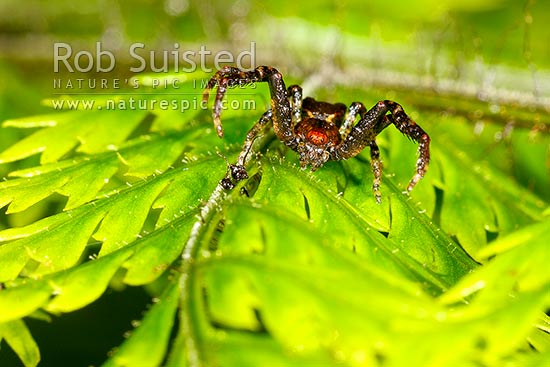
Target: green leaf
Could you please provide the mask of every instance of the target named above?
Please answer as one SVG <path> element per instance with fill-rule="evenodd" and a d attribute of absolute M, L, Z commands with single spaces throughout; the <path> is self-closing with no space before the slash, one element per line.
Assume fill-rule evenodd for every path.
<path fill-rule="evenodd" d="M 173 221 L 168 225 L 144 237 L 135 243 L 134 252 L 133 256 L 125 262 L 123 266 L 126 270 L 124 278 L 125 283 L 131 285 L 141 285 L 150 283 L 160 276 L 169 268 L 171 264 L 181 253 L 189 232 L 195 219 L 194 212 L 189 212 L 178 219 Z"/>
<path fill-rule="evenodd" d="M 22 320 L 16 320 L 10 322 L 0 323 L 0 341 L 5 340 L 19 357 L 25 367 L 32 367 L 37 366 L 40 360 L 40 355 L 39 348 L 28 329 Z"/>
<path fill-rule="evenodd" d="M 23 273 L 28 276 L 45 274 L 65 269 L 74 265 L 79 259 L 89 239 L 90 233 L 94 230 L 101 219 L 102 212 L 93 212 L 87 211 L 88 207 L 80 207 L 72 212 L 57 214 L 55 223 L 32 236 L 27 236 L 21 239 L 4 244 L 0 248 L 0 281 L 6 281 L 16 278 L 28 263 L 29 268 Z M 54 221 L 48 221 L 49 225 Z"/>
<path fill-rule="evenodd" d="M 92 200 L 110 178 L 118 169 L 119 164 L 114 153 L 112 153 L 99 159 L 68 162 L 53 163 L 44 167 L 44 173 L 35 169 L 13 172 L 11 176 L 21 176 L 26 177 L 0 183 L 1 192 L 0 197 L 1 203 L 5 205 L 11 202 L 7 212 L 11 213 L 23 211 L 45 198 L 56 192 L 69 197 L 65 209 L 72 209 Z M 84 187 L 81 182 L 89 182 Z"/>
<path fill-rule="evenodd" d="M 94 301 L 100 297 L 107 288 L 116 271 L 119 269 L 122 263 L 131 253 L 130 251 L 120 251 L 112 256 L 104 257 L 86 263 L 76 268 L 56 274 L 48 279 L 48 283 L 53 290 L 55 297 L 50 301 L 45 309 L 51 313 L 69 312 L 80 308 Z M 90 285 L 89 280 L 93 278 L 94 282 Z"/>
<path fill-rule="evenodd" d="M 0 154 L 0 163 L 18 160 L 37 153 L 42 153 L 41 163 L 50 163 L 58 160 L 68 153 L 71 149 L 76 148 L 79 152 L 91 154 L 116 149 L 130 134 L 140 122 L 142 118 L 139 114 L 116 111 L 102 111 L 108 117 L 104 119 L 97 119 L 96 113 L 92 111 L 81 111 L 69 113 L 55 114 L 48 117 L 41 117 L 34 119 L 25 118 L 21 121 L 9 121 L 4 124 L 8 126 L 32 127 L 39 126 L 51 126 L 40 130 L 18 142 Z"/>
<path fill-rule="evenodd" d="M 353 189 L 347 189 L 340 194 L 336 194 L 337 187 L 330 188 L 323 179 L 330 175 L 334 177 L 329 167 L 313 176 L 283 162 L 271 161 L 263 164 L 273 167 L 262 175 L 262 184 L 254 198 L 272 203 L 276 199 L 285 202 L 298 202 L 307 200 L 309 215 L 301 207 L 293 206 L 304 219 L 308 219 L 324 238 L 335 236 L 333 243 L 338 246 L 344 246 L 369 260 L 385 267 L 412 277 L 441 291 L 448 286 L 447 281 L 452 283 L 463 275 L 474 266 L 470 259 L 447 237 L 438 231 L 419 209 L 412 206 L 408 198 L 399 190 L 390 184 L 383 191 L 383 206 L 389 204 L 388 223 L 381 225 L 380 217 L 375 221 L 368 213 L 378 213 L 381 209 L 371 194 L 371 182 L 363 180 L 356 184 Z M 344 178 L 351 181 L 364 174 L 365 166 L 359 162 L 351 160 L 344 163 L 346 167 Z M 386 230 L 390 235 L 384 237 Z M 444 280 L 443 273 L 449 280 Z M 322 179 L 316 182 L 315 178 Z"/>
<path fill-rule="evenodd" d="M 480 291 L 480 299 L 488 298 L 488 304 L 499 301 L 499 297 L 509 298 L 514 292 L 526 292 L 536 290 L 545 290 L 550 280 L 550 274 L 545 270 L 550 259 L 547 249 L 547 239 L 550 234 L 550 220 L 546 220 L 515 232 L 494 242 L 491 246 L 484 248 L 480 253 L 481 258 L 493 256 L 497 253 L 500 254 L 485 266 L 479 269 L 474 273 L 460 280 L 454 288 L 441 297 L 444 302 L 454 302 Z M 526 261 L 517 263 L 518 258 Z"/>
<path fill-rule="evenodd" d="M 412 193 L 413 198 L 423 197 L 419 207 L 434 214 L 444 232 L 456 237 L 459 243 L 473 256 L 485 246 L 490 235 L 503 235 L 542 219 L 546 203 L 526 188 L 521 186 L 510 175 L 505 175 L 493 163 L 479 159 L 486 153 L 476 151 L 484 147 L 479 140 L 489 138 L 485 136 L 478 137 L 464 132 L 471 128 L 462 118 L 448 117 L 445 127 L 436 127 L 434 132 L 438 137 L 432 141 L 432 162 L 425 179 L 433 184 L 440 191 L 439 195 L 440 207 L 435 208 L 434 188 L 421 184 Z M 391 162 L 398 162 L 397 166 L 391 167 L 400 175 L 410 174 L 411 159 L 406 159 L 407 154 L 415 154 L 411 148 L 400 146 L 401 135 L 395 131 L 388 131 L 391 149 Z M 439 117 L 428 113 L 423 119 L 428 121 Z M 462 134 L 459 140 L 461 144 L 456 144 L 457 134 Z M 484 134 L 490 136 L 495 131 L 491 130 Z"/>
<path fill-rule="evenodd" d="M 0 292 L 0 322 L 4 323 L 6 322 L 15 321 L 30 314 L 42 306 L 46 304 L 50 297 L 53 289 L 45 282 L 28 281 L 24 281 L 16 287 L 6 289 Z"/>
<path fill-rule="evenodd" d="M 140 322 L 138 327 L 133 331 L 128 340 L 126 340 L 108 361 L 103 365 L 104 367 L 113 366 L 136 366 L 140 365 L 147 366 L 160 366 L 166 352 L 171 329 L 174 322 L 178 303 L 178 296 L 179 290 L 176 283 L 169 286 L 151 308 Z"/>

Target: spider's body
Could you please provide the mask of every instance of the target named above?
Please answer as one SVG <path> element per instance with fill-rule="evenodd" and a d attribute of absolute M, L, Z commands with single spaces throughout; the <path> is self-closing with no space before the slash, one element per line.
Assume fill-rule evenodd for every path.
<path fill-rule="evenodd" d="M 313 170 L 319 168 L 328 160 L 332 158 L 332 153 L 335 148 L 341 144 L 342 138 L 339 131 L 346 111 L 346 106 L 342 104 L 331 104 L 324 102 L 318 102 L 308 96 L 302 103 L 301 119 L 294 127 L 295 140 L 297 144 L 295 149 L 299 155 L 302 168 L 310 164 Z"/>
<path fill-rule="evenodd" d="M 298 153 L 302 168 L 311 165 L 312 170 L 316 170 L 329 160 L 340 160 L 353 157 L 369 145 L 371 156 L 371 164 L 374 175 L 373 191 L 378 202 L 380 202 L 381 163 L 375 138 L 384 128 L 393 123 L 401 132 L 419 143 L 419 156 L 416 167 L 416 171 L 407 188 L 409 192 L 425 174 L 429 161 L 429 148 L 430 138 L 414 121 L 407 116 L 399 104 L 388 100 L 380 101 L 368 111 L 361 102 L 353 102 L 348 109 L 343 103 L 332 104 L 315 100 L 309 97 L 302 99 L 302 88 L 296 85 L 291 86 L 287 89 L 281 75 L 274 67 L 261 66 L 250 72 L 231 67 L 223 67 L 210 79 L 204 93 L 204 99 L 208 100 L 209 90 L 218 85 L 213 112 L 214 123 L 218 134 L 221 138 L 223 134 L 220 116 L 223 97 L 228 87 L 258 82 L 268 82 L 271 95 L 271 109 L 264 113 L 260 119 L 248 133 L 241 153 L 236 164 L 231 165 L 227 176 L 222 181 L 222 185 L 227 188 L 232 188 L 235 182 L 248 177 L 245 166 L 246 159 L 256 137 L 266 128 L 272 124 L 276 136 L 286 145 Z"/>

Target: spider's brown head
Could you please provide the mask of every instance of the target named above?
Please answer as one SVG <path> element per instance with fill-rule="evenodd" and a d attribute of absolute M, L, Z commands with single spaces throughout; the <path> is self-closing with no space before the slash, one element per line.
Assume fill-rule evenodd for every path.
<path fill-rule="evenodd" d="M 330 159 L 330 150 L 341 142 L 341 138 L 337 126 L 333 123 L 329 121 L 313 118 L 304 118 L 295 128 L 295 133 L 298 138 L 298 144 L 296 150 L 299 155 L 301 166 L 304 168 L 309 165 L 315 170 L 321 167 L 324 163 Z"/>

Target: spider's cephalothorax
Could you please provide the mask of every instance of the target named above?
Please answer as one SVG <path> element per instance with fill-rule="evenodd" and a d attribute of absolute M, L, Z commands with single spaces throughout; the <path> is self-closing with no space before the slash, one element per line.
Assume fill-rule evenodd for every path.
<path fill-rule="evenodd" d="M 346 110 L 346 106 L 342 104 L 331 104 L 324 102 L 317 102 L 312 98 L 308 97 L 303 100 L 302 105 L 301 118 L 294 127 L 294 132 L 297 143 L 296 151 L 298 152 L 301 165 L 304 169 L 308 164 L 315 170 L 320 167 L 331 158 L 331 151 L 341 143 L 342 138 L 340 134 L 339 129 L 342 124 Z"/>
<path fill-rule="evenodd" d="M 381 200 L 379 189 L 382 171 L 380 152 L 375 140 L 376 136 L 386 127 L 393 124 L 404 134 L 419 143 L 419 156 L 416 166 L 416 171 L 407 188 L 409 192 L 425 174 L 430 159 L 429 148 L 430 138 L 413 120 L 408 117 L 398 103 L 388 100 L 380 101 L 368 111 L 361 102 L 353 102 L 349 108 L 340 103 L 333 104 L 317 101 L 309 97 L 302 99 L 302 88 L 296 85 L 291 86 L 287 89 L 281 75 L 275 68 L 268 66 L 261 66 L 251 71 L 245 71 L 232 67 L 223 67 L 208 81 L 203 98 L 207 102 L 210 90 L 217 85 L 217 91 L 213 111 L 214 124 L 219 137 L 224 136 L 220 117 L 223 98 L 228 87 L 258 82 L 267 82 L 270 88 L 271 100 L 271 109 L 264 113 L 260 119 L 248 132 L 243 148 L 236 163 L 230 165 L 227 175 L 221 182 L 224 187 L 229 189 L 235 186 L 234 182 L 248 177 L 245 165 L 248 154 L 256 137 L 266 128 L 272 125 L 277 138 L 298 153 L 302 167 L 311 166 L 312 170 L 316 170 L 329 160 L 340 160 L 354 157 L 368 145 L 370 149 L 371 164 L 374 175 L 373 189 L 377 202 Z"/>

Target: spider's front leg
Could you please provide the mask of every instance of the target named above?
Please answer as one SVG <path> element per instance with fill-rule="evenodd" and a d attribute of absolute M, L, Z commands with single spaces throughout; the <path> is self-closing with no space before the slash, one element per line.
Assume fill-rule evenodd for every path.
<path fill-rule="evenodd" d="M 246 160 L 254 142 L 261 132 L 269 126 L 272 121 L 275 133 L 279 139 L 288 146 L 292 148 L 296 143 L 293 127 L 299 121 L 301 110 L 302 89 L 298 86 L 292 86 L 287 90 L 281 75 L 276 68 L 268 66 L 260 66 L 251 71 L 244 71 L 237 68 L 226 66 L 218 71 L 208 82 L 203 95 L 203 101 L 207 103 L 210 90 L 217 86 L 217 90 L 213 110 L 214 123 L 218 137 L 223 137 L 223 131 L 220 117 L 223 98 L 228 88 L 236 86 L 243 86 L 251 83 L 262 82 L 267 82 L 270 88 L 271 100 L 271 109 L 264 113 L 258 122 L 248 132 L 243 148 L 235 164 L 229 164 L 228 171 L 221 184 L 225 189 L 231 189 L 235 186 L 235 182 L 248 178 L 248 174 L 245 167 Z"/>
<path fill-rule="evenodd" d="M 272 116 L 272 111 L 268 109 L 262 116 L 258 122 L 251 128 L 247 134 L 243 148 L 237 160 L 236 164 L 229 164 L 228 171 L 224 179 L 219 183 L 226 189 L 231 189 L 235 187 L 234 181 L 239 181 L 248 178 L 248 174 L 245 167 L 246 160 L 249 153 L 255 140 L 264 129 L 269 126 L 269 122 L 271 122 Z"/>
<path fill-rule="evenodd" d="M 291 148 L 295 143 L 292 125 L 292 112 L 289 100 L 289 93 L 287 90 L 281 74 L 277 69 L 269 66 L 260 66 L 251 71 L 244 71 L 234 67 L 225 66 L 214 74 L 214 75 L 208 82 L 203 94 L 203 102 L 207 102 L 210 90 L 217 86 L 217 90 L 213 110 L 213 118 L 216 131 L 219 137 L 223 137 L 223 130 L 220 117 L 222 109 L 222 100 L 228 88 L 245 85 L 258 82 L 267 82 L 269 86 L 271 98 L 271 107 L 274 130 L 279 140 Z"/>

